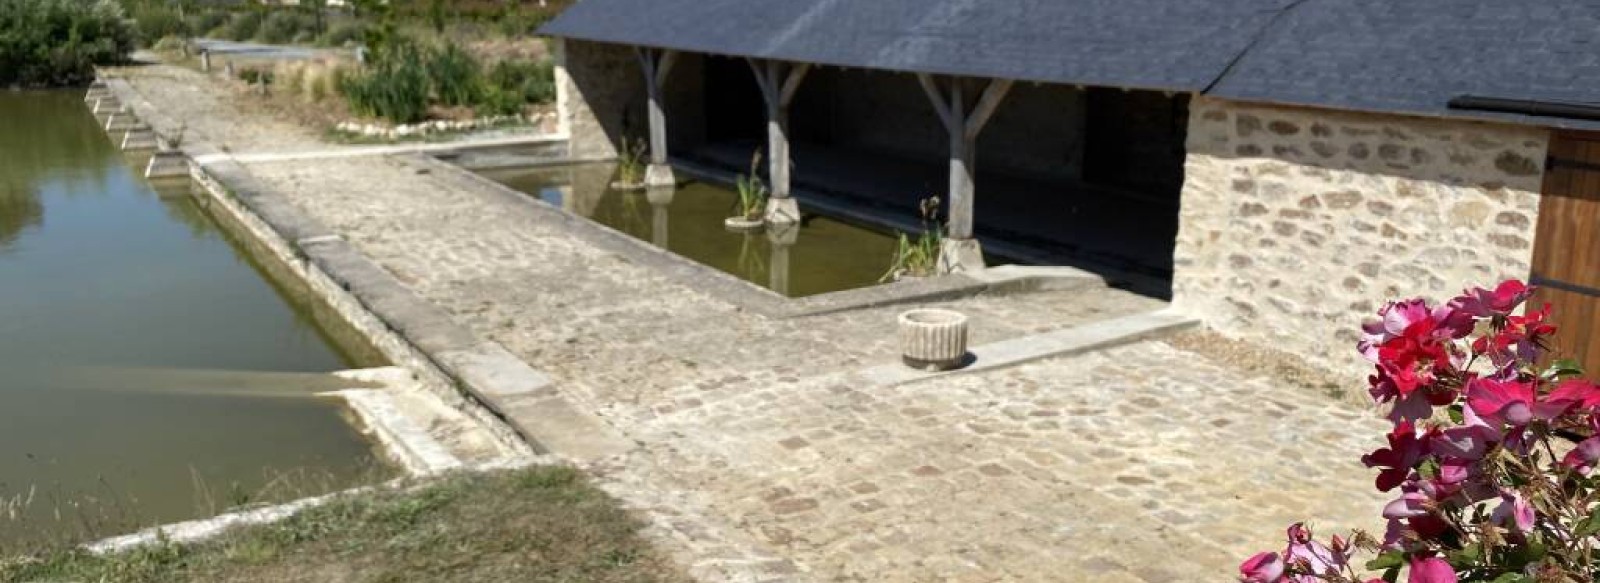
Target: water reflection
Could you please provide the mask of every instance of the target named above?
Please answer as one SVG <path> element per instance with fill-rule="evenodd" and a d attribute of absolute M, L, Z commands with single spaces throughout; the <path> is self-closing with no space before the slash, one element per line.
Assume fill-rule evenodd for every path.
<path fill-rule="evenodd" d="M 14 184 L 0 184 L 0 252 L 4 252 L 17 240 L 26 229 L 41 225 L 43 221 L 43 207 L 31 190 Z"/>
<path fill-rule="evenodd" d="M 124 156 L 99 127 L 76 92 L 0 92 L 0 287 L 0 503 L 47 491 L 53 499 L 26 508 L 16 517 L 0 511 L 0 551 L 14 541 L 61 531 L 89 534 L 79 517 L 135 516 L 141 524 L 187 518 L 206 512 L 204 484 L 254 494 L 279 475 L 264 468 L 303 469 L 327 478 L 326 487 L 343 487 L 371 476 L 374 454 L 365 439 L 342 418 L 339 403 L 306 395 L 326 385 L 318 374 L 358 364 L 329 343 L 304 306 L 272 283 L 187 194 L 187 182 L 146 183 L 140 176 L 141 156 Z"/>
<path fill-rule="evenodd" d="M 887 269 L 895 248 L 895 240 L 889 235 L 825 217 L 808 216 L 803 224 L 748 233 L 728 232 L 722 222 L 733 210 L 737 195 L 726 188 L 692 181 L 675 189 L 652 189 L 645 191 L 620 191 L 609 188 L 616 167 L 608 164 L 586 164 L 550 168 L 494 170 L 482 172 L 488 177 L 579 215 L 690 259 L 715 268 L 790 297 L 795 297 L 875 285 Z"/>

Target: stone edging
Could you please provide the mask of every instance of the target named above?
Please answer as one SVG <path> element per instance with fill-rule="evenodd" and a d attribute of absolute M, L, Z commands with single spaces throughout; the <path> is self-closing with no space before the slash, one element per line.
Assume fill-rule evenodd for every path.
<path fill-rule="evenodd" d="M 333 131 L 339 134 L 354 137 L 383 139 L 392 140 L 397 139 L 420 138 L 444 134 L 457 133 L 515 125 L 537 125 L 554 114 L 537 113 L 530 115 L 505 115 L 454 121 L 446 120 L 426 121 L 414 124 L 387 125 L 367 124 L 354 121 L 340 122 L 334 126 Z"/>
<path fill-rule="evenodd" d="M 393 156 L 399 161 L 426 170 L 435 178 L 453 183 L 464 189 L 490 194 L 512 203 L 510 207 L 543 223 L 560 225 L 587 242 L 627 258 L 630 262 L 651 267 L 679 284 L 702 292 L 751 312 L 774 318 L 798 318 L 892 305 L 948 300 L 991 292 L 1019 292 L 1040 289 L 1060 289 L 1103 284 L 1103 279 L 1090 273 L 1070 268 L 1013 268 L 1009 266 L 974 273 L 899 282 L 792 299 L 711 267 L 700 264 L 603 225 L 578 216 L 465 169 L 420 153 Z"/>

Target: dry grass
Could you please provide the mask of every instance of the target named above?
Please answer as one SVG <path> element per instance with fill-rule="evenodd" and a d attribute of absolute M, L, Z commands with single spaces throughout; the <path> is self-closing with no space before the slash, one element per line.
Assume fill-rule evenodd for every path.
<path fill-rule="evenodd" d="M 280 523 L 240 529 L 208 543 L 191 546 L 161 544 L 122 554 L 99 558 L 80 551 L 55 552 L 0 566 L 0 581 L 258 582 L 301 581 L 358 582 L 438 581 L 507 582 L 676 582 L 689 580 L 638 536 L 641 524 L 602 492 L 587 483 L 575 470 L 559 467 L 538 467 L 520 470 L 448 477 L 416 488 L 352 496 L 303 512 Z"/>

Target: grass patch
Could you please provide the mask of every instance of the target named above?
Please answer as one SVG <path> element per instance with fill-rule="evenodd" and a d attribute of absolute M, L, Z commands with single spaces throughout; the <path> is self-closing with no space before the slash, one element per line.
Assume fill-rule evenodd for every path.
<path fill-rule="evenodd" d="M 617 505 L 616 501 L 586 482 L 576 470 L 563 467 L 536 467 L 491 473 L 449 476 L 407 490 L 388 489 L 339 499 L 274 524 L 237 529 L 216 540 L 196 545 L 158 544 L 121 554 L 101 557 L 79 550 L 63 550 L 0 563 L 0 581 L 117 581 L 142 582 L 222 581 L 243 582 L 309 581 L 392 582 L 399 581 L 548 582 L 676 582 L 689 580 L 637 535 L 642 524 Z"/>

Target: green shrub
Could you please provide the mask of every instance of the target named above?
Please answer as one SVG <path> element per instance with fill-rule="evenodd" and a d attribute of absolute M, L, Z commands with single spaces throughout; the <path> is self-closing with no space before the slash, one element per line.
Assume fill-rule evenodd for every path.
<path fill-rule="evenodd" d="M 180 16 L 176 9 L 166 3 L 141 3 L 135 5 L 131 12 L 136 23 L 139 44 L 149 46 L 166 37 L 186 37 L 189 33 L 189 26 Z"/>
<path fill-rule="evenodd" d="M 507 37 L 519 37 L 534 34 L 539 27 L 550 20 L 551 13 L 543 11 L 533 11 L 510 9 L 506 14 L 496 21 L 495 26 L 500 34 Z"/>
<path fill-rule="evenodd" d="M 442 104 L 453 106 L 462 106 L 476 104 L 482 93 L 481 73 L 478 65 L 474 58 L 456 45 L 452 43 L 430 52 L 427 72 L 434 94 Z"/>
<path fill-rule="evenodd" d="M 556 93 L 554 79 L 553 64 L 549 62 L 538 62 L 505 60 L 497 63 L 490 71 L 488 77 L 489 83 L 495 87 L 518 95 L 525 103 L 547 103 L 555 101 Z"/>
<path fill-rule="evenodd" d="M 350 43 L 359 43 L 363 42 L 368 30 L 366 25 L 356 22 L 344 22 L 329 28 L 317 41 L 317 45 L 335 47 L 344 46 Z"/>
<path fill-rule="evenodd" d="M 517 92 L 490 85 L 484 88 L 476 106 L 475 111 L 482 115 L 516 115 L 522 113 L 523 108 L 526 103 L 521 94 Z"/>
<path fill-rule="evenodd" d="M 230 16 L 228 12 L 220 10 L 206 10 L 188 16 L 188 29 L 191 34 L 208 34 L 227 24 Z"/>
<path fill-rule="evenodd" d="M 229 20 L 226 33 L 222 36 L 229 40 L 244 41 L 254 38 L 261 27 L 265 16 L 257 11 L 236 12 Z"/>
<path fill-rule="evenodd" d="M 81 0 L 0 0 L 0 87 L 66 85 L 85 83 L 92 79 L 94 65 L 122 63 L 133 48 L 136 33 L 126 20 L 121 7 L 112 0 L 93 2 Z"/>
<path fill-rule="evenodd" d="M 183 38 L 175 35 L 168 35 L 153 44 L 150 48 L 159 52 L 176 52 L 184 49 L 186 42 Z"/>
<path fill-rule="evenodd" d="M 283 44 L 293 42 L 301 32 L 311 32 L 315 27 L 315 23 L 310 16 L 296 12 L 284 10 L 277 10 L 266 16 L 253 37 L 255 41 L 270 44 Z"/>
<path fill-rule="evenodd" d="M 340 77 L 336 84 L 339 91 L 344 96 L 351 109 L 359 114 L 382 118 L 395 123 L 414 123 L 425 118 L 428 106 L 430 83 L 427 73 L 426 51 L 414 42 L 400 38 L 375 48 L 367 69 L 361 72 Z"/>

